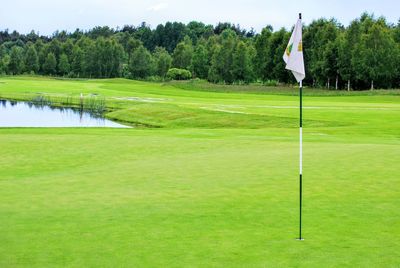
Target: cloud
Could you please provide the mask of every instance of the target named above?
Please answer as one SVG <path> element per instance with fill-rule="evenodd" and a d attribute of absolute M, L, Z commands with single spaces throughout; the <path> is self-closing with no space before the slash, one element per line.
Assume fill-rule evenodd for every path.
<path fill-rule="evenodd" d="M 155 12 L 160 11 L 167 8 L 168 6 L 168 4 L 164 2 L 160 2 L 162 3 L 159 3 L 148 8 L 149 11 L 153 11 Z"/>

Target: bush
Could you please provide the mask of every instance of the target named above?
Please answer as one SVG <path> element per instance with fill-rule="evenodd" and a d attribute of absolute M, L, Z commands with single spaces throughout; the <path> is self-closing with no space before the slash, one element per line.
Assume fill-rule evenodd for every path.
<path fill-rule="evenodd" d="M 267 86 L 278 86 L 279 84 L 279 82 L 275 80 L 268 80 L 264 82 L 264 85 Z"/>
<path fill-rule="evenodd" d="M 151 76 L 150 76 L 146 78 L 146 81 L 153 82 L 164 82 L 165 79 L 162 77 L 155 75 Z"/>
<path fill-rule="evenodd" d="M 128 79 L 132 77 L 132 75 L 129 69 L 129 65 L 127 64 L 123 64 L 121 68 L 122 77 L 127 78 L 128 78 Z"/>
<path fill-rule="evenodd" d="M 188 80 L 192 78 L 192 76 L 191 72 L 185 69 L 172 68 L 168 70 L 167 75 L 166 75 L 168 79 L 175 80 Z"/>

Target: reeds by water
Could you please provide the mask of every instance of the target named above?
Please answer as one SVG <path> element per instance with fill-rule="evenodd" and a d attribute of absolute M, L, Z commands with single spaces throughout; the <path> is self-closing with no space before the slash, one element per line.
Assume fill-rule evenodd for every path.
<path fill-rule="evenodd" d="M 87 111 L 92 114 L 95 115 L 103 115 L 106 110 L 106 102 L 104 97 L 102 97 L 95 95 L 90 95 L 89 97 L 83 98 L 82 106 L 83 110 Z"/>
<path fill-rule="evenodd" d="M 78 109 L 83 112 L 87 112 L 94 116 L 99 116 L 99 117 L 103 116 L 106 109 L 106 101 L 104 97 L 93 94 L 79 97 L 68 96 L 66 97 L 52 96 L 52 97 L 39 94 L 41 95 L 36 95 L 32 97 L 29 103 L 36 106 L 44 106 L 57 107 L 55 106 L 67 107 L 75 109 Z"/>
<path fill-rule="evenodd" d="M 35 106 L 52 106 L 52 102 L 49 97 L 42 95 L 37 95 L 31 99 L 29 103 Z"/>

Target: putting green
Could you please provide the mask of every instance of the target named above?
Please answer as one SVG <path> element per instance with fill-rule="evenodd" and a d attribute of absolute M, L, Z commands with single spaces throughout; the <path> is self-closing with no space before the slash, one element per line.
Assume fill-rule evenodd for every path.
<path fill-rule="evenodd" d="M 106 97 L 108 106 L 112 108 L 106 117 L 154 127 L 130 129 L 84 129 L 18 128 L 0 129 L 0 267 L 11 267 L 213 267 L 398 267 L 400 256 L 400 177 L 400 97 L 398 91 L 365 93 L 344 93 L 340 96 L 330 92 L 306 90 L 304 116 L 304 242 L 295 240 L 298 233 L 298 100 L 295 89 L 268 89 L 264 92 L 243 93 L 239 92 L 222 93 L 204 89 L 201 85 L 148 83 L 118 79 L 112 80 L 65 81 L 38 77 L 0 77 L 0 97 L 23 99 L 39 93 L 58 98 L 93 93 Z"/>

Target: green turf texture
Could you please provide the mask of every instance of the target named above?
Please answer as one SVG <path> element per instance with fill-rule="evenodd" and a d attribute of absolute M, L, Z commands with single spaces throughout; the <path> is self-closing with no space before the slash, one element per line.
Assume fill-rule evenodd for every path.
<path fill-rule="evenodd" d="M 348 93 L 306 89 L 304 100 L 304 241 L 297 241 L 298 225 L 298 98 L 296 89 L 253 87 L 231 87 L 197 83 L 173 83 L 159 84 L 118 79 L 81 81 L 61 80 L 39 77 L 0 77 L 0 98 L 24 99 L 39 93 L 58 98 L 94 93 L 104 96 L 110 109 L 107 117 L 140 126 L 132 129 L 38 128 L 0 128 L 0 267 L 400 267 L 400 96 L 398 91 L 352 92 Z"/>

